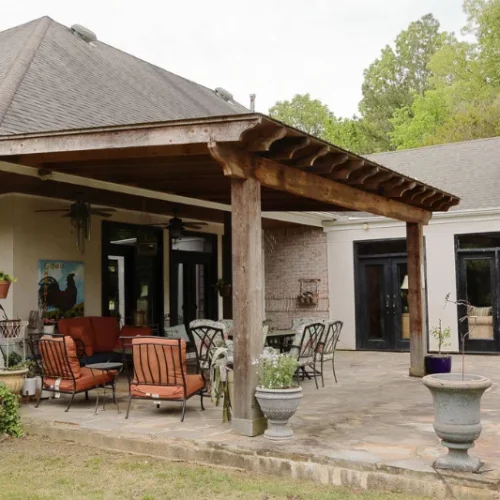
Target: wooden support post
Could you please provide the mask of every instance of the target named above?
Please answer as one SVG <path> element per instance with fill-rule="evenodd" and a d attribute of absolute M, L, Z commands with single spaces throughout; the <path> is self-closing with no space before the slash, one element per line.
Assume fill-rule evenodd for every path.
<path fill-rule="evenodd" d="M 410 329 L 410 376 L 423 377 L 425 373 L 424 359 L 427 352 L 427 328 L 426 319 L 427 315 L 426 298 L 424 287 L 424 249 L 423 228 L 422 224 L 414 223 L 407 223 L 407 245 L 408 267 L 408 298 Z"/>
<path fill-rule="evenodd" d="M 257 369 L 253 363 L 262 351 L 262 324 L 263 320 L 262 281 L 262 239 L 261 216 L 261 186 L 258 180 L 251 178 L 232 178 L 231 183 L 232 225 L 232 252 L 234 347 L 234 367 L 235 399 L 233 407 L 232 429 L 243 435 L 254 436 L 262 433 L 266 427 L 266 421 L 254 396 L 257 381 Z"/>
<path fill-rule="evenodd" d="M 230 283 L 233 287 L 232 272 L 232 237 L 231 216 L 231 212 L 224 212 L 224 233 L 222 243 L 222 277 L 225 283 Z M 223 319 L 233 319 L 232 302 L 232 293 L 228 296 L 223 297 Z"/>

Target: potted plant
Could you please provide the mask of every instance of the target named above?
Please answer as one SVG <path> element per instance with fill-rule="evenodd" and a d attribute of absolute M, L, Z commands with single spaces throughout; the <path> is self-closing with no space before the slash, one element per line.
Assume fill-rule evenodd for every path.
<path fill-rule="evenodd" d="M 9 391 L 15 394 L 19 394 L 23 386 L 25 376 L 28 371 L 23 360 L 21 355 L 14 351 L 13 351 L 8 355 L 3 358 L 5 366 L 0 368 L 0 383 L 3 383 Z"/>
<path fill-rule="evenodd" d="M 444 373 L 448 373 L 451 371 L 452 361 L 451 355 L 441 353 L 442 347 L 449 346 L 450 331 L 449 327 L 442 329 L 441 319 L 439 322 L 439 326 L 432 329 L 430 333 L 438 342 L 438 354 L 427 354 L 425 357 L 425 368 L 426 374 Z"/>
<path fill-rule="evenodd" d="M 0 299 L 5 299 L 7 298 L 11 283 L 13 283 L 17 280 L 15 278 L 5 272 L 0 270 Z"/>
<path fill-rule="evenodd" d="M 32 360 L 27 360 L 24 364 L 28 371 L 27 372 L 24 381 L 22 391 L 22 396 L 32 396 L 36 395 L 38 386 L 38 371 L 36 363 Z"/>
<path fill-rule="evenodd" d="M 423 383 L 431 392 L 434 405 L 434 430 L 441 440 L 443 445 L 449 449 L 448 454 L 437 459 L 433 467 L 458 471 L 477 472 L 482 465 L 480 459 L 468 456 L 468 449 L 474 446 L 474 442 L 479 436 L 482 429 L 480 411 L 480 406 L 482 395 L 492 384 L 491 380 L 483 376 L 465 373 L 465 359 L 464 355 L 465 339 L 469 333 L 465 333 L 461 338 L 462 356 L 462 368 L 461 373 L 437 373 L 428 375 L 423 378 Z M 463 301 L 451 301 L 448 294 L 445 300 L 463 306 Z"/>
<path fill-rule="evenodd" d="M 221 297 L 229 297 L 231 294 L 231 284 L 222 279 L 220 279 L 216 282 L 215 287 Z"/>
<path fill-rule="evenodd" d="M 55 326 L 57 322 L 54 318 L 47 317 L 45 316 L 42 321 L 43 321 L 43 333 L 49 335 L 53 335 L 55 331 Z"/>
<path fill-rule="evenodd" d="M 302 397 L 302 388 L 295 383 L 294 375 L 298 365 L 296 358 L 289 354 L 281 354 L 272 348 L 267 346 L 262 354 L 255 362 L 258 368 L 259 385 L 256 389 L 255 396 L 265 416 L 268 420 L 268 428 L 264 434 L 268 439 L 277 440 L 285 440 L 293 437 L 293 430 L 287 426 L 289 420 L 295 413 Z"/>

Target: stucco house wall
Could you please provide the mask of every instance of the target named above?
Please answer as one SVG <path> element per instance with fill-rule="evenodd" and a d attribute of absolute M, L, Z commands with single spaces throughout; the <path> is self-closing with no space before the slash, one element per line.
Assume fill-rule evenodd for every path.
<path fill-rule="evenodd" d="M 491 210 L 481 214 L 472 213 L 436 215 L 424 229 L 426 262 L 425 276 L 428 307 L 428 323 L 431 329 L 441 320 L 443 325 L 451 327 L 451 345 L 449 349 L 454 352 L 459 351 L 458 317 L 455 305 L 448 303 L 445 308 L 445 297 L 449 292 L 454 300 L 457 296 L 457 287 L 455 245 L 455 236 L 461 234 L 492 232 L 500 231 L 500 210 Z M 360 241 L 405 238 L 405 225 L 400 223 L 384 219 L 369 219 L 356 222 L 348 222 L 333 224 L 326 229 L 328 245 L 328 268 L 329 282 L 337 285 L 330 288 L 331 317 L 341 319 L 345 324 L 339 343 L 340 349 L 356 349 L 354 257 L 354 243 Z M 432 336 L 429 340 L 429 350 L 437 350 L 437 345 Z"/>

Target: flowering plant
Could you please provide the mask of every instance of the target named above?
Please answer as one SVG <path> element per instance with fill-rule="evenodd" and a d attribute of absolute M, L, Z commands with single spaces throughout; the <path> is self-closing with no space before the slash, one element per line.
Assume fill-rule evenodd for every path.
<path fill-rule="evenodd" d="M 282 354 L 270 347 L 266 347 L 258 359 L 254 362 L 258 367 L 259 386 L 265 389 L 286 389 L 291 388 L 297 385 L 294 381 L 294 375 L 298 365 L 297 359 L 289 353 Z"/>

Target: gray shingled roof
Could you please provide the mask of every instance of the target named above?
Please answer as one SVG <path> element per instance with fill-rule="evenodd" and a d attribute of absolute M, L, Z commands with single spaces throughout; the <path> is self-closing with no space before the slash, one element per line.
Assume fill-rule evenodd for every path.
<path fill-rule="evenodd" d="M 368 158 L 394 170 L 461 197 L 460 204 L 450 210 L 459 210 L 500 207 L 500 137 L 453 143 L 370 155 Z"/>
<path fill-rule="evenodd" d="M 249 112 L 246 108 L 235 102 L 227 102 L 212 90 L 185 79 L 98 41 L 90 44 L 74 34 L 71 30 L 47 17 L 43 17 L 0 33 L 0 135 L 139 123 L 238 114 Z"/>

